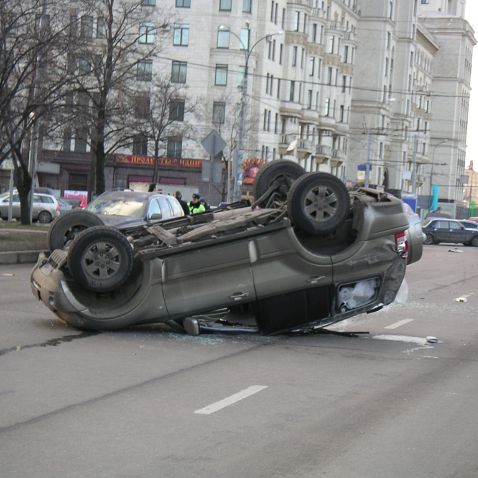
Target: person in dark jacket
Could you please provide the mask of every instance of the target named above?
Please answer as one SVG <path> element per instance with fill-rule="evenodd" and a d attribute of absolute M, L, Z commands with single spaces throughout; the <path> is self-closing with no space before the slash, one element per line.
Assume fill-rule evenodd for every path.
<path fill-rule="evenodd" d="M 189 214 L 194 214 L 201 213 L 206 211 L 205 207 L 200 201 L 200 195 L 196 193 L 195 192 L 192 196 L 192 200 L 188 203 L 189 210 Z"/>
<path fill-rule="evenodd" d="M 182 195 L 180 191 L 179 190 L 175 192 L 175 196 L 178 201 L 180 204 L 186 216 L 190 214 L 189 208 L 187 202 L 182 199 Z"/>

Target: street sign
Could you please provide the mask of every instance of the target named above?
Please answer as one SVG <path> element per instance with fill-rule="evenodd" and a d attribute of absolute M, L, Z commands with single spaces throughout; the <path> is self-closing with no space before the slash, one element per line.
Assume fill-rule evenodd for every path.
<path fill-rule="evenodd" d="M 220 153 L 227 145 L 227 144 L 217 131 L 213 130 L 201 141 L 202 145 L 211 157 L 214 157 Z"/>

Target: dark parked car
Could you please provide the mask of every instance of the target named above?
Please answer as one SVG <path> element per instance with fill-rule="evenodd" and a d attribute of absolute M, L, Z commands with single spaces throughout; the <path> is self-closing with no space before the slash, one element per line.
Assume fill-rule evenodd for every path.
<path fill-rule="evenodd" d="M 63 248 L 41 255 L 32 272 L 31 281 L 33 294 L 62 320 L 75 327 L 101 330 L 157 322 L 181 325 L 188 331 L 210 330 L 218 310 L 249 308 L 254 314 L 256 323 L 252 330 L 268 333 L 306 327 L 323 327 L 364 312 L 372 312 L 393 301 L 404 277 L 407 265 L 420 259 L 422 251 L 421 223 L 411 226 L 401 201 L 393 196 L 370 189 L 362 189 L 349 193 L 342 181 L 327 173 L 305 173 L 302 167 L 290 161 L 280 160 L 269 163 L 259 171 L 254 183 L 255 202 L 250 207 L 230 207 L 191 216 L 169 219 L 155 225 L 145 224 L 118 229 L 105 226 L 87 227 Z"/>
<path fill-rule="evenodd" d="M 427 221 L 423 226 L 423 231 L 426 235 L 425 244 L 452 243 L 460 243 L 473 246 L 478 247 L 478 229 L 469 229 L 458 220 L 433 218 Z"/>
<path fill-rule="evenodd" d="M 87 227 L 103 225 L 114 226 L 118 228 L 126 228 L 172 218 L 185 216 L 183 210 L 177 199 L 171 196 L 157 193 L 126 191 L 117 191 L 113 192 L 105 192 L 88 204 L 85 210 L 75 210 L 66 213 L 52 223 L 49 231 L 48 242 L 51 250 L 64 247 L 67 242 L 73 240 L 76 235 Z"/>

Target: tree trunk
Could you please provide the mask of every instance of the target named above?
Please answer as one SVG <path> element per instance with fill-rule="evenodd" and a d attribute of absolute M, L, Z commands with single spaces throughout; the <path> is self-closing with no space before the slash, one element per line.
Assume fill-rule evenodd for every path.
<path fill-rule="evenodd" d="M 158 183 L 159 175 L 159 141 L 155 139 L 154 150 L 154 166 L 153 179 L 153 183 Z"/>
<path fill-rule="evenodd" d="M 29 193 L 32 188 L 32 179 L 27 169 L 21 161 L 19 167 L 15 170 L 16 176 L 16 185 L 18 192 L 20 201 L 21 211 L 20 220 L 22 225 L 30 225 L 30 208 Z"/>

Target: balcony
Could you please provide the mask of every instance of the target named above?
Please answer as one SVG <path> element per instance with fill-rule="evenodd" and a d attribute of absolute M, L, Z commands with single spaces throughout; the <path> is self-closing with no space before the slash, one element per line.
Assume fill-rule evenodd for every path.
<path fill-rule="evenodd" d="M 326 18 L 326 11 L 320 8 L 312 8 L 311 12 L 311 16 L 315 18 Z"/>
<path fill-rule="evenodd" d="M 337 167 L 341 165 L 344 161 L 345 159 L 345 155 L 343 151 L 339 150 L 332 150 L 332 159 L 331 164 L 333 167 Z"/>
<path fill-rule="evenodd" d="M 298 139 L 297 146 L 297 154 L 300 158 L 304 158 L 314 153 L 314 145 L 313 141 L 305 139 Z"/>
<path fill-rule="evenodd" d="M 332 154 L 332 148 L 329 146 L 317 144 L 315 150 L 315 155 L 317 158 L 326 159 L 326 160 L 330 158 Z"/>

